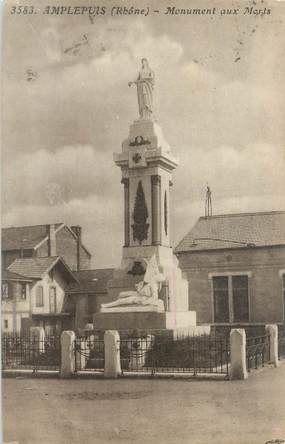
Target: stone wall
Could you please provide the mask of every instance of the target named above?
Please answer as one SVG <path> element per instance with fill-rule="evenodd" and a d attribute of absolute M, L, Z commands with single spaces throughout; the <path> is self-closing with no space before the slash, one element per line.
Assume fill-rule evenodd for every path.
<path fill-rule="evenodd" d="M 285 247 L 268 247 L 264 248 L 251 248 L 201 252 L 188 252 L 179 255 L 179 264 L 184 276 L 189 281 L 189 309 L 197 311 L 197 323 L 214 323 L 213 306 L 212 281 L 209 275 L 211 273 L 227 274 L 234 273 L 249 273 L 249 321 L 253 323 L 279 323 L 284 321 L 284 304 L 282 288 L 282 277 L 279 270 L 284 269 L 285 257 Z"/>

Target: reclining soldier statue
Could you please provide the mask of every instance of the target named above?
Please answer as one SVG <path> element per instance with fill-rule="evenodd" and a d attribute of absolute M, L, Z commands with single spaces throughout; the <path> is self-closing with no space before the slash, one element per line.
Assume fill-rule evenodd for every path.
<path fill-rule="evenodd" d="M 124 306 L 150 306 L 148 305 L 157 306 L 162 308 L 164 302 L 158 298 L 159 292 L 162 286 L 162 282 L 165 281 L 165 276 L 161 273 L 159 271 L 155 256 L 153 256 L 149 262 L 145 259 L 147 263 L 147 267 L 146 272 L 144 276 L 144 280 L 136 284 L 135 285 L 136 290 L 124 291 L 119 293 L 118 299 L 114 301 L 109 303 L 101 304 L 101 309 L 110 308 Z"/>

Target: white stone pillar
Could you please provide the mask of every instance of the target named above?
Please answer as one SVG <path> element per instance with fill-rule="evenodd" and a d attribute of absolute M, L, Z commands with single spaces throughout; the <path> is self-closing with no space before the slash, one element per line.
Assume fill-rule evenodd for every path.
<path fill-rule="evenodd" d="M 72 331 L 63 331 L 61 335 L 61 365 L 60 376 L 63 378 L 67 378 L 73 375 L 75 371 L 75 355 L 74 351 L 75 333 Z"/>
<path fill-rule="evenodd" d="M 279 364 L 278 355 L 278 329 L 277 325 L 275 325 L 269 324 L 271 325 L 266 325 L 266 333 L 270 335 L 270 361 L 276 368 Z"/>
<path fill-rule="evenodd" d="M 151 190 L 152 212 L 152 245 L 161 245 L 161 177 L 158 175 L 151 175 Z"/>
<path fill-rule="evenodd" d="M 129 206 L 130 208 L 129 197 L 129 180 L 128 178 L 124 178 L 120 181 L 124 186 L 124 231 L 125 235 L 124 246 L 127 247 L 130 245 L 130 211 Z"/>
<path fill-rule="evenodd" d="M 109 330 L 104 332 L 104 336 L 105 358 L 104 377 L 111 378 L 115 378 L 121 374 L 120 353 L 120 342 L 119 344 L 120 338 L 119 333 L 116 331 Z"/>
<path fill-rule="evenodd" d="M 34 346 L 34 348 L 35 352 L 44 353 L 45 351 L 45 332 L 43 327 L 30 327 L 30 337 Z"/>
<path fill-rule="evenodd" d="M 230 346 L 231 360 L 230 375 L 230 379 L 234 380 L 235 379 L 247 379 L 248 375 L 246 364 L 246 335 L 244 329 L 232 329 L 230 333 Z"/>

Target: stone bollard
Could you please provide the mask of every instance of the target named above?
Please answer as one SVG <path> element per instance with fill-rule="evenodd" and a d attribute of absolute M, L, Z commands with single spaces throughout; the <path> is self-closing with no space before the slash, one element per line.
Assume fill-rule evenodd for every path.
<path fill-rule="evenodd" d="M 248 375 L 246 364 L 246 335 L 244 329 L 232 329 L 230 333 L 230 346 L 231 360 L 230 375 L 230 379 L 235 380 L 247 379 Z"/>
<path fill-rule="evenodd" d="M 277 325 L 275 325 L 269 324 L 271 325 L 266 325 L 266 333 L 270 335 L 270 361 L 276 368 L 279 364 L 278 355 L 278 329 Z"/>
<path fill-rule="evenodd" d="M 45 351 L 45 332 L 43 328 L 44 327 L 30 327 L 30 336 L 34 345 L 33 349 L 34 349 L 35 352 L 40 353 L 44 353 Z"/>
<path fill-rule="evenodd" d="M 74 351 L 75 333 L 72 331 L 63 331 L 61 335 L 61 363 L 60 378 L 66 378 L 70 377 L 74 374 L 75 370 L 75 355 Z"/>
<path fill-rule="evenodd" d="M 121 374 L 120 351 L 120 346 L 119 342 L 120 340 L 119 332 L 109 330 L 104 333 L 104 338 L 105 360 L 104 373 L 104 377 L 109 378 L 115 378 Z"/>

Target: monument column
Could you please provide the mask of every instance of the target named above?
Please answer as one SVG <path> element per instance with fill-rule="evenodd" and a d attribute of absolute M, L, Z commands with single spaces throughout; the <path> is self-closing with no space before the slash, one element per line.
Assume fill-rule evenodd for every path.
<path fill-rule="evenodd" d="M 161 217 L 161 177 L 158 175 L 151 175 L 151 190 L 152 212 L 152 245 L 161 245 L 161 223 L 160 225 Z"/>
<path fill-rule="evenodd" d="M 101 304 L 100 313 L 94 313 L 94 325 L 96 329 L 113 330 L 175 330 L 193 327 L 196 323 L 195 312 L 189 312 L 188 281 L 183 278 L 170 244 L 169 227 L 170 197 L 169 188 L 173 170 L 178 166 L 178 160 L 173 156 L 171 148 L 165 139 L 162 130 L 154 118 L 153 103 L 154 74 L 146 59 L 142 59 L 142 67 L 135 81 L 129 82 L 129 86 L 135 85 L 137 90 L 139 118 L 130 125 L 128 137 L 123 141 L 121 153 L 114 153 L 114 161 L 122 172 L 122 183 L 124 187 L 124 244 L 120 266 L 114 269 L 112 277 L 107 284 L 108 302 Z"/>
<path fill-rule="evenodd" d="M 129 180 L 128 178 L 124 178 L 120 181 L 124 186 L 124 233 L 125 237 L 124 246 L 127 247 L 130 245 L 130 228 L 129 205 Z"/>

